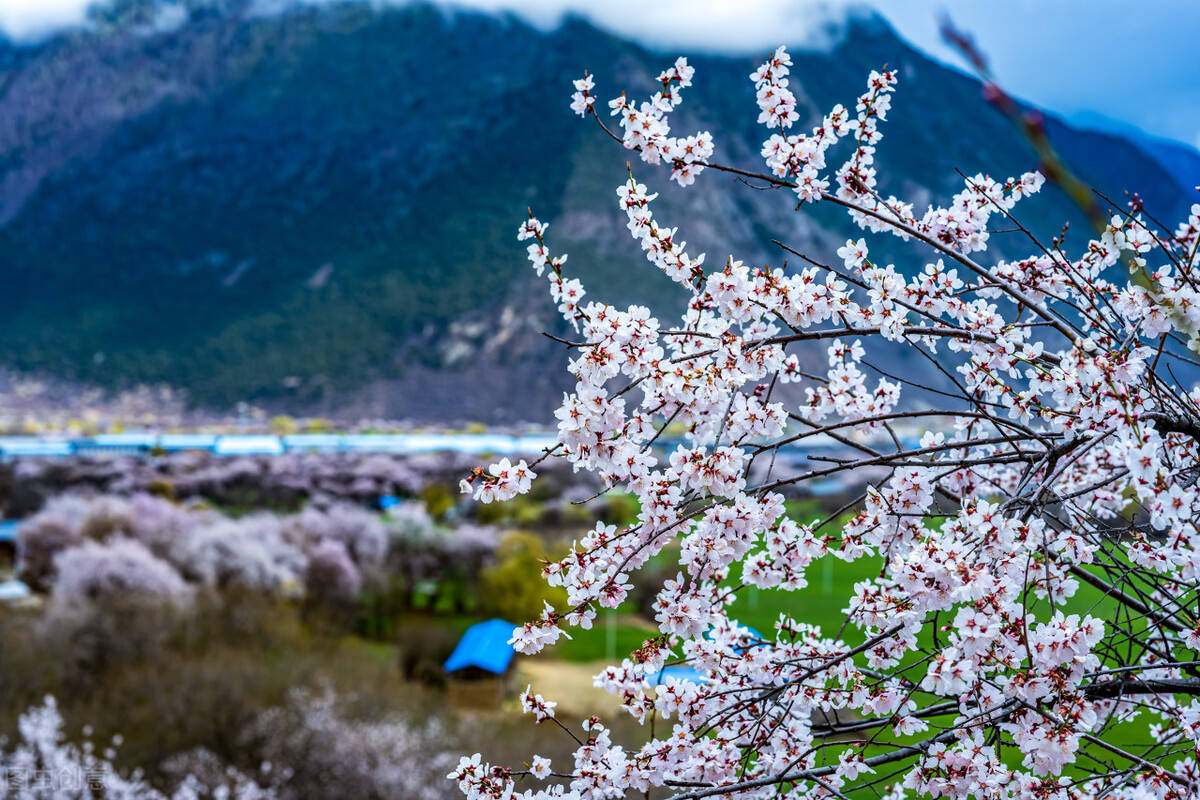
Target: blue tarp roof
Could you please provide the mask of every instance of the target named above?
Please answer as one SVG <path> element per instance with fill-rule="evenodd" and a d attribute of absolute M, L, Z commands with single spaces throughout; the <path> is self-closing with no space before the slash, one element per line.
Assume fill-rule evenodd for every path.
<path fill-rule="evenodd" d="M 515 626 L 511 623 L 497 618 L 473 625 L 467 629 L 453 652 L 444 664 L 445 671 L 450 672 L 469 667 L 475 667 L 498 674 L 503 673 L 508 667 L 514 655 L 514 650 L 508 642 L 512 637 Z"/>
<path fill-rule="evenodd" d="M 705 680 L 697 670 L 691 667 L 682 665 L 666 666 L 655 675 L 648 675 L 647 679 L 651 686 L 655 686 L 671 682 L 690 682 L 698 684 L 704 683 Z"/>
<path fill-rule="evenodd" d="M 20 581 L 16 580 L 10 580 L 6 581 L 0 581 L 0 601 L 7 601 L 24 599 L 31 596 L 31 591 L 27 585 Z"/>
<path fill-rule="evenodd" d="M 12 520 L 0 520 L 0 542 L 11 541 L 15 541 L 17 529 L 20 521 Z"/>
<path fill-rule="evenodd" d="M 674 665 L 665 667 L 657 673 L 646 676 L 651 686 L 655 686 L 670 682 L 680 682 L 705 683 L 706 679 L 693 667 L 685 665 Z M 745 629 L 753 639 L 763 639 L 761 633 L 753 627 L 738 623 L 740 627 Z M 705 633 L 705 638 L 711 638 L 711 630 Z M 735 648 L 735 652 L 742 653 L 745 648 Z"/>

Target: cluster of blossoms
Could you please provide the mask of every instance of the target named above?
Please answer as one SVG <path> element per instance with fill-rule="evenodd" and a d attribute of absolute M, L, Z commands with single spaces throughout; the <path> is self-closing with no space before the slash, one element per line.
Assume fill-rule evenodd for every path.
<path fill-rule="evenodd" d="M 673 66 L 658 76 L 661 90 L 639 105 L 628 101 L 624 94 L 609 102 L 612 116 L 618 116 L 623 134 L 622 140 L 626 148 L 639 151 L 643 161 L 654 164 L 664 161 L 672 166 L 671 178 L 683 186 L 691 185 L 702 171 L 708 158 L 713 154 L 714 146 L 711 134 L 706 131 L 683 137 L 671 136 L 668 116 L 681 102 L 680 89 L 690 86 L 694 70 L 682 56 Z M 577 93 L 571 108 L 583 117 L 592 109 L 592 98 Z M 576 82 L 576 88 L 586 91 L 594 87 L 586 76 L 583 82 Z"/>
<path fill-rule="evenodd" d="M 656 198 L 657 194 L 647 194 L 646 186 L 635 182 L 631 177 L 628 184 L 617 189 L 621 207 L 628 217 L 628 229 L 633 236 L 638 239 L 647 258 L 673 280 L 687 287 L 692 282 L 703 278 L 703 254 L 693 260 L 685 250 L 686 243 L 674 241 L 676 229 L 663 229 L 654 221 L 650 208 L 650 202 Z"/>
<path fill-rule="evenodd" d="M 294 800 L 317 797 L 380 797 L 437 800 L 445 795 L 437 778 L 454 762 L 444 749 L 450 731 L 436 720 L 418 724 L 395 715 L 366 721 L 349 716 L 345 703 L 329 686 L 320 691 L 294 690 L 284 704 L 253 715 L 237 741 L 242 752 L 256 755 L 259 766 L 247 774 L 202 747 L 173 754 L 162 762 L 157 778 L 171 786 L 169 793 L 152 786 L 141 770 L 121 770 L 115 762 L 124 739 L 118 734 L 109 742 L 94 742 L 90 726 L 84 726 L 82 743 L 69 741 L 57 701 L 51 695 L 19 716 L 15 740 L 0 739 L 0 795 L 8 800 Z"/>
<path fill-rule="evenodd" d="M 509 458 L 505 457 L 489 467 L 486 473 L 479 469 L 459 484 L 463 493 L 473 493 L 476 500 L 486 503 L 508 500 L 529 490 L 532 480 L 537 476 L 523 459 L 513 466 Z M 476 479 L 480 480 L 477 486 L 472 485 Z"/>
<path fill-rule="evenodd" d="M 658 720 L 640 748 L 616 747 L 601 719 L 586 721 L 573 764 L 553 773 L 541 760 L 524 772 L 466 758 L 451 775 L 470 799 L 513 797 L 525 775 L 555 779 L 523 791 L 524 798 L 616 799 L 631 791 L 684 800 L 713 796 L 821 798 L 886 788 L 889 797 L 1174 799 L 1200 796 L 1200 702 L 1180 699 L 1200 692 L 1200 389 L 1182 386 L 1174 375 L 1196 363 L 1185 351 L 1200 340 L 1195 268 L 1200 241 L 1200 205 L 1171 233 L 1150 229 L 1137 207 L 1115 213 L 1105 231 L 1073 255 L 1058 241 L 1023 260 L 983 263 L 991 226 L 1044 184 L 1036 172 L 1001 181 L 977 174 L 945 205 L 926 209 L 879 193 L 874 158 L 898 75 L 874 71 L 852 110 L 837 105 L 808 136 L 787 133 L 800 117 L 788 77 L 791 60 L 781 47 L 751 77 L 768 137 L 761 149 L 768 171 L 732 170 L 810 201 L 837 204 L 865 231 L 894 235 L 933 256 L 915 271 L 874 263 L 865 239 L 846 241 L 839 265 L 792 270 L 750 267 L 732 257 L 710 272 L 649 212 L 655 196 L 631 176 L 617 191 L 634 242 L 687 293 L 681 320 L 672 328 L 641 308 L 582 302 L 583 288 L 548 250 L 545 224 L 531 217 L 519 230 L 539 275 L 551 266 L 551 295 L 582 341 L 569 342 L 576 385 L 557 412 L 559 444 L 546 453 L 638 495 L 641 515 L 626 529 L 600 523 L 544 574 L 567 593 L 567 608 L 551 608 L 513 632 L 516 649 L 532 654 L 626 598 L 633 574 L 670 544 L 678 548 L 679 572 L 664 584 L 653 606 L 661 635 L 595 678 L 637 721 Z M 781 592 L 802 589 L 813 561 L 829 557 L 872 564 L 878 576 L 854 584 L 840 630 L 821 630 L 787 613 L 765 634 L 752 633 L 729 617 L 729 605 L 747 585 Z M 682 60 L 660 77 L 662 91 L 636 108 L 622 96 L 609 104 L 621 118 L 621 142 L 687 185 L 700 169 L 732 169 L 713 162 L 710 137 L 672 138 L 667 121 L 694 73 Z M 781 489 L 866 467 L 888 470 L 841 514 L 803 524 L 786 517 Z M 947 401 L 941 408 L 901 407 L 905 378 L 867 380 L 868 349 L 900 343 L 937 366 L 930 395 Z M 792 474 L 776 473 L 775 453 L 828 435 L 858 453 Z M 500 463 L 462 487 L 485 501 L 528 488 L 529 466 Z M 793 348 L 824 341 L 829 358 L 823 374 L 809 372 Z M 578 82 L 574 110 L 597 120 L 591 78 Z M 686 432 L 665 458 L 653 448 L 668 424 Z M 699 679 L 660 680 L 667 661 L 690 665 Z M 540 721 L 553 718 L 553 703 L 528 695 L 522 702 Z M 916 444 L 894 428 L 900 420 L 927 427 Z M 825 159 L 843 139 L 852 151 L 832 170 Z M 777 387 L 789 384 L 805 398 L 790 411 Z M 769 459 L 767 477 L 749 481 L 757 459 Z"/>
<path fill-rule="evenodd" d="M 254 779 L 227 765 L 216 771 L 215 780 L 203 780 L 191 773 L 184 775 L 172 793 L 166 794 L 152 787 L 139 772 L 123 773 L 113 764 L 122 738 L 116 735 L 109 745 L 99 748 L 88 738 L 79 746 L 66 740 L 64 721 L 54 698 L 47 695 L 42 704 L 29 709 L 18 719 L 18 737 L 11 744 L 0 737 L 0 785 L 4 797 L 14 800 L 96 800 L 103 798 L 117 800 L 200 800 L 204 798 L 226 798 L 230 800 L 272 800 L 279 796 L 269 787 L 260 786 Z M 90 728 L 84 728 L 85 737 L 90 735 Z"/>

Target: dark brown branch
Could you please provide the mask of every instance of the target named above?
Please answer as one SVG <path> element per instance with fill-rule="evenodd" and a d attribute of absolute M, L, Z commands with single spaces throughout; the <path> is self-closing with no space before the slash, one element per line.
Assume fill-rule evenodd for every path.
<path fill-rule="evenodd" d="M 1129 679 L 1104 681 L 1083 688 L 1087 697 L 1092 699 L 1103 698 L 1114 698 L 1129 695 L 1156 694 L 1171 694 L 1200 695 L 1200 678 L 1189 678 L 1185 679 Z M 1170 667 L 1169 662 L 1162 666 Z"/>

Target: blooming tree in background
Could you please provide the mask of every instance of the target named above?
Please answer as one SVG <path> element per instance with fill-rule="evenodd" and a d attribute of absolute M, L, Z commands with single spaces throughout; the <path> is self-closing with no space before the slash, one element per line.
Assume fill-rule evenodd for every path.
<path fill-rule="evenodd" d="M 0 796 L 10 800 L 181 800 L 216 798 L 223 800 L 272 800 L 277 796 L 271 789 L 262 787 L 253 778 L 223 764 L 215 781 L 207 785 L 190 775 L 186 776 L 169 796 L 148 785 L 140 773 L 122 774 L 113 763 L 122 738 L 115 736 L 110 745 L 98 749 L 90 737 L 90 729 L 85 727 L 83 744 L 75 745 L 66 740 L 63 718 L 53 697 L 46 697 L 41 705 L 29 709 L 18 719 L 18 736 L 12 744 L 0 737 Z"/>
<path fill-rule="evenodd" d="M 694 74 L 683 58 L 659 76 L 662 87 L 642 103 L 621 96 L 607 104 L 618 125 L 606 126 L 590 75 L 576 82 L 572 108 L 685 187 L 713 168 L 788 194 L 781 202 L 837 204 L 869 235 L 891 234 L 926 250 L 926 264 L 913 278 L 872 258 L 867 238 L 845 242 L 838 264 L 756 269 L 732 258 L 713 268 L 653 213 L 655 196 L 632 175 L 616 191 L 631 235 L 651 263 L 680 285 L 687 302 L 678 323 L 662 323 L 641 305 L 620 309 L 591 299 L 547 240 L 547 225 L 530 215 L 518 236 L 578 341 L 568 342 L 576 385 L 557 412 L 559 441 L 542 458 L 563 458 L 640 498 L 640 520 L 626 529 L 600 524 L 545 573 L 570 599 L 514 631 L 513 643 L 523 653 L 536 653 L 626 599 L 632 574 L 669 544 L 679 547 L 679 570 L 654 603 L 661 635 L 595 678 L 648 730 L 640 749 L 616 747 L 603 720 L 591 717 L 579 731 L 556 719 L 553 699 L 527 694 L 522 701 L 538 722 L 559 725 L 579 742 L 574 761 L 510 769 L 467 758 L 450 774 L 468 798 L 544 797 L 619 798 L 631 790 L 658 798 L 775 797 L 1185 798 L 1200 794 L 1200 437 L 1200 391 L 1176 380 L 1193 366 L 1200 334 L 1197 258 L 1200 205 L 1173 231 L 1149 225 L 1139 204 L 1111 209 L 1104 233 L 1079 250 L 1030 238 L 1029 256 L 1016 260 L 988 259 L 989 230 L 1017 225 L 1013 207 L 1043 186 L 1037 172 L 1000 181 L 978 174 L 945 206 L 925 209 L 878 191 L 874 158 L 897 81 L 894 71 L 873 72 L 854 106 L 835 106 L 814 130 L 799 134 L 787 52 L 781 47 L 754 74 L 766 169 L 754 171 L 719 164 L 710 134 L 675 135 L 669 122 Z M 879 564 L 878 577 L 856 584 L 845 599 L 845 625 L 826 631 L 807 623 L 800 604 L 759 637 L 728 617 L 727 607 L 747 586 L 795 592 L 806 585 L 806 569 L 822 556 Z M 801 524 L 785 516 L 781 489 L 864 467 L 885 468 L 889 475 L 828 519 Z M 872 354 L 899 343 L 927 360 L 940 381 L 927 392 L 945 406 L 921 411 L 903 400 L 918 384 L 902 376 L 873 377 Z M 538 465 L 505 461 L 471 473 L 462 488 L 486 503 L 527 491 Z M 778 449 L 829 436 L 857 455 L 785 468 L 774 462 Z M 823 342 L 829 359 L 818 375 L 806 370 L 792 349 Z M 663 462 L 650 447 L 671 422 L 687 433 Z M 653 684 L 664 664 L 684 662 L 702 678 Z M 893 427 L 901 420 L 926 424 L 919 446 L 905 445 Z M 790 382 L 805 399 L 790 406 L 776 398 Z M 750 482 L 751 466 L 766 461 L 766 478 Z"/>

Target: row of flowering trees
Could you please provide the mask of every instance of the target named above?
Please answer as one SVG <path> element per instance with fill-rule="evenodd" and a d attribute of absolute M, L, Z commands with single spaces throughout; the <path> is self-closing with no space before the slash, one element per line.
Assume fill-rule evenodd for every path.
<path fill-rule="evenodd" d="M 259 512 L 234 519 L 202 506 L 179 505 L 153 495 L 136 494 L 131 497 L 66 495 L 55 498 L 18 528 L 23 578 L 37 590 L 48 591 L 56 607 L 101 604 L 116 597 L 151 598 L 186 604 L 198 588 L 217 590 L 232 588 L 282 596 L 304 597 L 319 606 L 345 607 L 366 594 L 412 593 L 422 583 L 452 575 L 472 582 L 495 551 L 499 538 L 496 528 L 464 524 L 452 528 L 438 527 L 419 502 L 395 505 L 386 516 L 349 504 L 334 504 L 287 515 Z"/>
<path fill-rule="evenodd" d="M 195 584 L 221 588 L 233 585 L 259 591 L 297 594 L 304 591 L 307 573 L 316 571 L 323 580 L 313 581 L 315 589 L 328 591 L 339 600 L 354 600 L 361 590 L 365 574 L 368 580 L 382 575 L 389 537 L 378 516 L 351 506 L 334 506 L 326 510 L 311 509 L 288 518 L 264 513 L 235 519 L 201 508 L 186 508 L 151 495 L 141 494 L 132 497 L 67 495 L 56 498 L 19 528 L 24 577 L 37 588 L 49 590 L 58 602 L 97 601 L 114 594 L 141 595 L 183 599 Z"/>
<path fill-rule="evenodd" d="M 661 165 L 683 187 L 710 170 L 724 170 L 799 207 L 834 203 L 868 234 L 896 236 L 928 254 L 919 269 L 907 272 L 873 259 L 867 238 L 847 241 L 834 265 L 806 257 L 802 269 L 753 267 L 731 257 L 715 268 L 687 250 L 679 231 L 654 217 L 654 195 L 630 173 L 616 191 L 632 237 L 650 262 L 678 284 L 684 305 L 678 322 L 661 322 L 644 307 L 617 308 L 589 298 L 532 213 L 518 233 L 571 331 L 569 370 L 578 382 L 558 411 L 558 443 L 540 459 L 562 459 L 638 496 L 642 509 L 635 525 L 597 527 L 544 573 L 569 599 L 513 632 L 519 651 L 534 653 L 626 599 L 632 575 L 671 542 L 679 544 L 678 573 L 656 597 L 660 635 L 595 679 L 649 730 L 641 746 L 618 747 L 599 718 L 568 732 L 579 743 L 572 762 L 513 769 L 466 757 L 450 775 L 470 800 L 511 797 L 619 798 L 632 791 L 674 800 L 787 797 L 1178 798 L 1200 796 L 1200 494 L 1200 392 L 1188 383 L 1200 346 L 1200 204 L 1174 229 L 1153 222 L 1138 204 L 1111 208 L 1104 231 L 1082 246 L 1040 242 L 1014 214 L 1017 202 L 1043 188 L 1041 175 L 969 177 L 948 205 L 925 208 L 881 192 L 874 161 L 898 78 L 896 71 L 872 72 L 853 106 L 836 106 L 810 131 L 800 133 L 787 52 L 781 47 L 753 75 L 765 170 L 719 164 L 711 134 L 675 134 L 670 121 L 694 72 L 682 58 L 659 76 L 660 88 L 640 103 L 622 95 L 607 103 L 617 125 L 605 124 L 590 75 L 576 81 L 572 107 L 649 165 Z M 747 588 L 798 591 L 815 559 L 877 562 L 880 573 L 849 591 L 840 630 L 816 629 L 799 605 L 758 636 L 728 617 L 727 606 Z M 780 490 L 869 466 L 889 473 L 852 502 L 848 524 L 838 514 L 801 524 L 785 517 Z M 505 499 L 528 490 L 540 464 L 502 462 L 472 472 L 462 486 L 481 500 Z M 781 469 L 776 453 L 817 436 L 834 437 L 857 455 Z M 893 352 L 897 342 L 930 364 L 927 384 L 910 375 L 873 377 L 875 352 Z M 990 234 L 1000 226 L 1025 232 L 1030 255 L 1010 260 L 987 257 Z M 893 426 L 948 417 L 954 422 L 906 448 Z M 669 422 L 686 426 L 688 438 L 662 461 L 651 446 Z M 653 685 L 664 664 L 682 661 L 696 669 L 701 679 Z M 808 370 L 796 350 L 819 342 L 828 351 L 827 367 Z M 538 721 L 559 725 L 551 700 L 525 697 Z M 783 384 L 798 384 L 803 402 L 782 402 Z M 767 478 L 749 481 L 751 464 L 769 463 Z M 904 402 L 915 388 L 936 408 Z"/>

